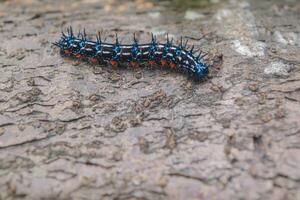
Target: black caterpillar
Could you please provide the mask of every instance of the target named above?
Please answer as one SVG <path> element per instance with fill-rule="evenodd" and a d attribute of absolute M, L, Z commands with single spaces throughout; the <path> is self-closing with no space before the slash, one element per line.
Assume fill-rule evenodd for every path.
<path fill-rule="evenodd" d="M 203 59 L 205 55 L 202 51 L 196 56 L 194 56 L 194 45 L 191 49 L 187 49 L 187 40 L 184 45 L 183 42 L 182 37 L 179 45 L 174 45 L 172 40 L 170 41 L 168 37 L 166 43 L 160 43 L 156 41 L 156 37 L 152 34 L 152 38 L 151 42 L 144 44 L 139 44 L 134 34 L 133 43 L 130 45 L 120 44 L 116 34 L 116 41 L 114 44 L 103 42 L 99 33 L 95 42 L 87 39 L 85 31 L 84 29 L 83 35 L 80 31 L 76 38 L 73 33 L 72 27 L 66 30 L 68 34 L 63 33 L 59 41 L 52 44 L 59 46 L 61 55 L 86 60 L 92 63 L 109 63 L 116 66 L 119 63 L 130 63 L 131 65 L 135 65 L 147 62 L 151 65 L 160 64 L 164 66 L 168 66 L 181 72 L 186 73 L 193 79 L 197 81 L 203 79 L 209 72 L 209 65 L 205 63 Z"/>

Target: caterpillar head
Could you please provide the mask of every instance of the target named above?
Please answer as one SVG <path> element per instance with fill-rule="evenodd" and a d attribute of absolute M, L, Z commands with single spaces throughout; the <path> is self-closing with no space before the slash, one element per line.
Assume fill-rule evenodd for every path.
<path fill-rule="evenodd" d="M 194 66 L 195 73 L 194 71 L 193 76 L 195 80 L 200 80 L 207 75 L 208 75 L 209 71 L 208 66 L 204 63 L 200 63 L 202 62 L 198 63 Z"/>

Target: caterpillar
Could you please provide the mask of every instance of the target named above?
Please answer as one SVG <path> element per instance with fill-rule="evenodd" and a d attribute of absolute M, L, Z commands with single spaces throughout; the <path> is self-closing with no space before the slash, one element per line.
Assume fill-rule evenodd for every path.
<path fill-rule="evenodd" d="M 194 57 L 194 45 L 189 50 L 187 47 L 188 39 L 184 44 L 181 36 L 180 45 L 173 44 L 173 39 L 169 39 L 168 34 L 166 43 L 158 43 L 155 35 L 151 34 L 151 40 L 149 43 L 139 44 L 134 34 L 132 44 L 120 44 L 117 34 L 115 43 L 109 43 L 102 41 L 100 31 L 96 37 L 96 41 L 89 40 L 84 29 L 83 33 L 79 32 L 77 36 L 75 36 L 71 27 L 67 29 L 67 35 L 63 31 L 59 41 L 52 44 L 59 46 L 61 55 L 64 56 L 87 61 L 91 63 L 109 63 L 113 65 L 128 63 L 133 66 L 143 63 L 147 63 L 151 65 L 158 65 L 167 66 L 172 69 L 188 74 L 193 80 L 197 81 L 201 80 L 209 74 L 209 65 L 205 63 L 203 58 L 207 55 L 200 51 L 198 55 Z"/>

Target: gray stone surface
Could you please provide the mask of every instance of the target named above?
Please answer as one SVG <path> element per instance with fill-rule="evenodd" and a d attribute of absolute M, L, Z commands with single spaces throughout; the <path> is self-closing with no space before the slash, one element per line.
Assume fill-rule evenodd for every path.
<path fill-rule="evenodd" d="M 11 0 L 0 2 L 0 193 L 0 199 L 213 199 L 256 199 L 291 200 L 300 199 L 300 48 L 300 5 L 298 0 L 283 1 L 231 0 L 225 2 L 213 1 L 200 7 L 194 6 L 193 1 L 155 2 L 143 0 L 133 1 L 98 1 L 94 0 L 64 1 Z M 135 68 L 119 69 L 109 66 L 94 66 L 61 58 L 57 49 L 50 45 L 60 37 L 60 31 L 71 25 L 77 30 L 85 27 L 91 35 L 101 30 L 111 42 L 116 31 L 124 43 L 130 43 L 135 31 L 140 41 L 147 41 L 150 37 L 149 33 L 154 32 L 163 41 L 166 31 L 178 41 L 180 35 L 191 38 L 190 42 L 210 53 L 208 62 L 215 62 L 210 78 L 203 83 L 195 84 L 182 75 L 163 69 Z M 223 54 L 223 64 L 219 61 Z"/>

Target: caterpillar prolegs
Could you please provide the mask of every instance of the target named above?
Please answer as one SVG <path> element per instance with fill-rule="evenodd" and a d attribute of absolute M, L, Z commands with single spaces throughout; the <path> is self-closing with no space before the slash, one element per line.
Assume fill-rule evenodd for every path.
<path fill-rule="evenodd" d="M 134 65 L 147 62 L 151 65 L 159 65 L 167 66 L 172 69 L 188 74 L 192 79 L 198 81 L 205 77 L 209 71 L 209 65 L 205 63 L 203 59 L 205 55 L 202 51 L 195 57 L 194 46 L 189 49 L 187 47 L 187 40 L 184 44 L 182 37 L 179 45 L 173 44 L 173 40 L 169 40 L 167 36 L 167 41 L 164 43 L 157 42 L 156 38 L 153 34 L 150 43 L 140 44 L 139 43 L 134 35 L 132 44 L 120 44 L 117 34 L 115 43 L 108 43 L 101 40 L 100 32 L 96 38 L 96 41 L 88 40 L 85 31 L 82 33 L 79 32 L 77 36 L 75 36 L 71 27 L 67 29 L 67 35 L 63 32 L 59 41 L 52 44 L 59 46 L 61 55 L 71 57 L 78 59 L 86 60 L 92 63 L 109 63 L 116 66 L 119 63 L 127 63 Z"/>

